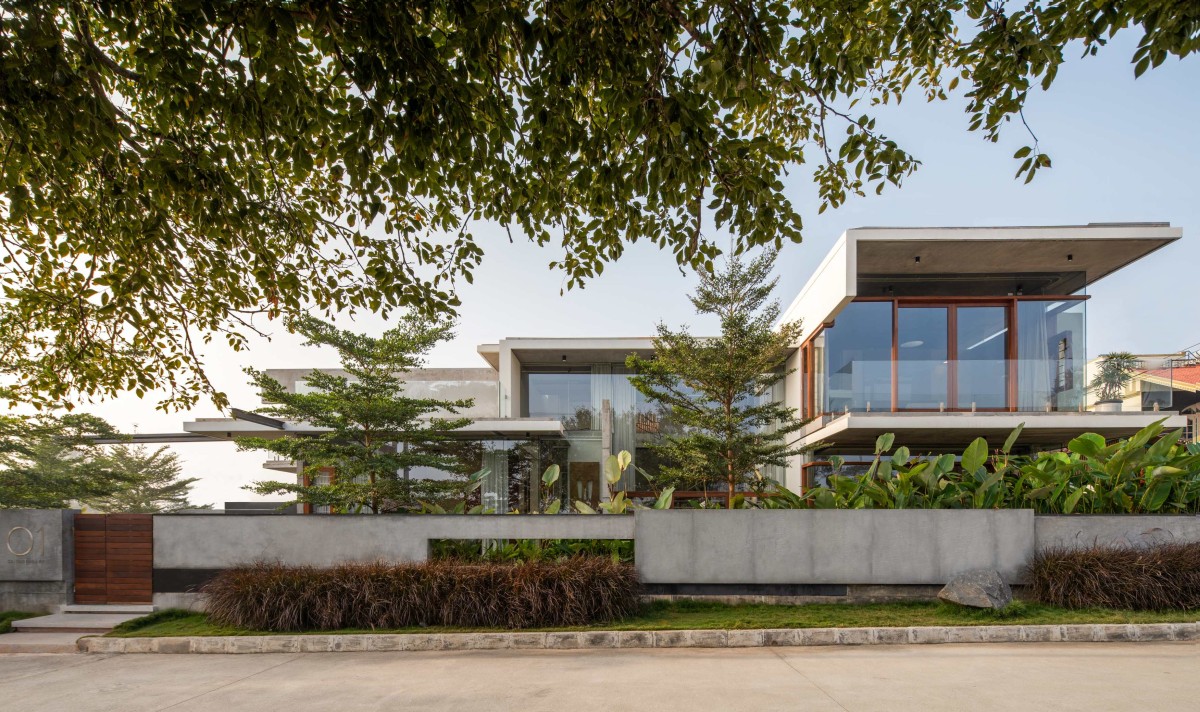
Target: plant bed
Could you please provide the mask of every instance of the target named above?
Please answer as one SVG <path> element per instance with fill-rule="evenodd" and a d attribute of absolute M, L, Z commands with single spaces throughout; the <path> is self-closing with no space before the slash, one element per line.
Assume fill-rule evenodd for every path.
<path fill-rule="evenodd" d="M 1038 601 L 1067 608 L 1103 607 L 1153 611 L 1200 609 L 1200 543 L 1166 543 L 1146 547 L 1120 546 L 1057 547 L 1038 551 L 1030 567 L 1029 595 Z"/>
<path fill-rule="evenodd" d="M 1071 610 L 1042 604 L 1017 602 L 1003 611 L 972 610 L 943 603 L 815 604 L 792 606 L 763 604 L 733 605 L 699 601 L 657 601 L 641 605 L 635 613 L 620 621 L 580 626 L 530 628 L 534 631 L 589 631 L 744 630 L 754 629 L 883 627 L 1108 624 L 1196 622 L 1200 617 L 1200 611 L 1175 611 L 1160 612 L 1088 609 Z M 110 633 L 108 637 L 144 637 L 273 635 L 272 631 L 232 627 L 215 622 L 206 614 L 175 610 L 160 612 L 123 624 Z M 310 634 L 499 632 L 506 629 L 494 627 L 415 626 L 400 628 L 349 628 L 305 632 Z"/>
<path fill-rule="evenodd" d="M 298 567 L 264 563 L 227 570 L 204 586 L 209 616 L 216 624 L 232 627 L 283 632 L 371 628 L 394 629 L 435 626 L 519 629 L 604 623 L 622 619 L 637 610 L 639 585 L 634 566 L 601 556 L 581 556 L 557 561 L 504 563 L 437 560 L 414 564 L 377 563 L 346 564 L 330 568 Z"/>

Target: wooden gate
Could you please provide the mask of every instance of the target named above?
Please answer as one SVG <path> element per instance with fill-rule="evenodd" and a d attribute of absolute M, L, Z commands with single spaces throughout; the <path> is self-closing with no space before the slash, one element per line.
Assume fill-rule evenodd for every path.
<path fill-rule="evenodd" d="M 78 514 L 75 518 L 75 600 L 76 604 L 119 604 L 152 603 L 153 547 L 153 520 L 150 514 Z"/>

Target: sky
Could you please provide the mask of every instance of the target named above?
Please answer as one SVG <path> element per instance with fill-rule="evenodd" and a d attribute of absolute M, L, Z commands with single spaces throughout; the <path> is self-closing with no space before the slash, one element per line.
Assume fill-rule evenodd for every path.
<path fill-rule="evenodd" d="M 879 114 L 879 128 L 924 163 L 900 188 L 857 200 L 818 216 L 817 190 L 800 169 L 786 180 L 787 194 L 805 217 L 805 241 L 786 246 L 779 257 L 777 295 L 786 307 L 842 231 L 860 226 L 965 226 L 1086 224 L 1090 222 L 1165 221 L 1183 229 L 1184 239 L 1089 287 L 1088 356 L 1115 350 L 1151 353 L 1173 352 L 1200 343 L 1200 100 L 1200 56 L 1170 61 L 1135 80 L 1130 62 L 1133 39 L 1123 35 L 1093 58 L 1065 63 L 1051 91 L 1032 97 L 1024 115 L 1055 164 L 1027 185 L 1015 179 L 1014 151 L 1029 141 L 1020 125 L 1011 125 L 997 145 L 969 132 L 961 98 L 929 105 L 915 98 Z M 486 255 L 473 283 L 459 289 L 462 304 L 456 338 L 434 349 L 429 367 L 483 367 L 475 346 L 517 336 L 635 336 L 652 334 L 656 323 L 687 324 L 700 334 L 715 331 L 715 325 L 695 318 L 687 298 L 697 279 L 680 273 L 671 254 L 638 244 L 584 288 L 564 293 L 564 276 L 546 269 L 557 249 L 510 241 L 502 228 L 483 226 L 476 231 Z M 281 330 L 270 340 L 255 340 L 240 354 L 216 345 L 205 354 L 208 374 L 236 408 L 253 409 L 260 404 L 241 369 L 336 367 L 333 353 L 302 347 L 297 338 Z M 215 442 L 172 445 L 184 462 L 184 476 L 199 478 L 192 501 L 220 506 L 226 501 L 262 499 L 241 488 L 272 473 L 261 468 L 265 452 L 238 452 L 233 444 Z M 184 421 L 221 415 L 213 405 L 202 403 L 190 412 L 165 414 L 155 410 L 155 393 L 141 400 L 132 394 L 84 407 L 129 432 L 180 432 Z M 375 334 L 387 327 L 380 318 L 369 316 L 338 320 L 339 326 Z"/>

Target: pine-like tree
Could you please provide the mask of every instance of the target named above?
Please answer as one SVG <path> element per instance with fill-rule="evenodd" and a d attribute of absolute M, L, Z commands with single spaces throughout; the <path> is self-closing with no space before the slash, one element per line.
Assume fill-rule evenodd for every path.
<path fill-rule="evenodd" d="M 292 392 L 261 370 L 246 369 L 266 405 L 259 413 L 324 429 L 316 435 L 237 439 L 239 449 L 263 449 L 304 464 L 305 482 L 257 481 L 248 488 L 260 495 L 291 494 L 295 502 L 329 506 L 335 511 L 384 513 L 414 509 L 423 491 L 437 491 L 428 481 L 410 479 L 403 474 L 411 468 L 426 467 L 462 474 L 463 465 L 451 432 L 472 422 L 456 415 L 474 404 L 471 400 L 442 400 L 404 396 L 404 373 L 422 366 L 430 348 L 453 335 L 449 324 L 409 315 L 377 339 L 343 330 L 313 317 L 300 318 L 292 326 L 307 339 L 306 345 L 334 347 L 340 355 L 342 374 L 314 371 L 306 377 L 306 393 Z M 317 476 L 324 468 L 333 468 L 332 482 L 317 482 Z"/>
<path fill-rule="evenodd" d="M 0 417 L 0 508 L 62 509 L 76 506 L 81 502 L 111 495 L 131 483 L 120 473 L 113 470 L 103 455 L 102 447 L 95 442 L 97 438 L 118 439 L 118 433 L 110 424 L 96 416 L 78 413 L 59 416 L 45 415 Z"/>
<path fill-rule="evenodd" d="M 117 473 L 127 480 L 127 484 L 112 494 L 105 497 L 95 498 L 87 502 L 88 506 L 103 512 L 146 513 L 167 513 L 187 509 L 207 509 L 212 505 L 194 505 L 188 499 L 194 483 L 200 478 L 180 478 L 182 467 L 179 457 L 166 446 L 151 451 L 144 445 L 134 446 L 123 444 L 114 447 L 100 459 L 110 471 Z"/>
<path fill-rule="evenodd" d="M 677 428 L 655 446 L 663 461 L 662 476 L 677 483 L 696 486 L 723 481 L 728 491 L 727 505 L 732 508 L 738 486 L 748 483 L 763 466 L 783 466 L 800 451 L 792 443 L 792 435 L 803 425 L 793 409 L 773 399 L 773 389 L 790 373 L 783 367 L 801 332 L 799 321 L 776 325 L 781 313 L 779 302 L 770 298 L 778 279 L 770 276 L 777 255 L 770 251 L 748 262 L 731 257 L 718 272 L 703 275 L 695 295 L 690 298 L 698 313 L 715 315 L 720 321 L 721 336 L 710 338 L 692 336 L 686 326 L 675 331 L 659 323 L 653 359 L 629 356 L 626 365 L 635 372 L 630 380 L 640 392 L 662 405 Z"/>

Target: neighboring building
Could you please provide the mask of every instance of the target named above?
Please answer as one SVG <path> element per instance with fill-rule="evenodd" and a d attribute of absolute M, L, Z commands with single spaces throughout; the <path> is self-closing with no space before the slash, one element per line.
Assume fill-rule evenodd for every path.
<path fill-rule="evenodd" d="M 1188 351 L 1169 354 L 1148 354 L 1138 355 L 1137 368 L 1127 389 L 1122 404 L 1122 411 L 1165 412 L 1178 412 L 1188 416 L 1188 422 L 1185 428 L 1185 439 L 1192 442 L 1200 442 L 1200 354 Z M 1098 358 L 1088 363 L 1089 374 L 1096 372 Z"/>
<path fill-rule="evenodd" d="M 786 364 L 793 372 L 772 397 L 786 401 L 810 420 L 797 442 L 811 449 L 783 472 L 768 472 L 797 491 L 824 477 L 829 456 L 838 455 L 851 464 L 869 459 L 877 436 L 890 431 L 914 452 L 959 451 L 980 434 L 998 446 L 1012 429 L 1024 423 L 1021 450 L 1059 448 L 1081 432 L 1092 431 L 1113 438 L 1128 435 L 1163 416 L 1171 427 L 1183 427 L 1186 417 L 1169 412 L 1088 413 L 1085 348 L 1087 289 L 1091 284 L 1181 237 L 1181 230 L 1160 222 L 1052 227 L 964 228 L 861 228 L 846 231 L 784 314 L 784 320 L 803 320 L 804 335 Z M 564 496 L 594 503 L 605 497 L 600 465 L 611 452 L 630 450 L 637 466 L 652 473 L 658 468 L 650 445 L 671 425 L 658 409 L 631 386 L 623 361 L 629 353 L 651 354 L 652 338 L 508 338 L 478 347 L 487 369 L 426 369 L 407 375 L 409 389 L 443 398 L 475 398 L 474 421 L 460 435 L 478 444 L 479 464 L 492 472 L 484 486 L 484 502 L 500 511 L 515 507 L 527 512 L 541 471 L 550 463 L 562 464 Z M 199 420 L 184 425 L 189 434 L 223 439 L 241 435 L 278 435 L 305 430 L 305 426 L 242 413 L 232 419 Z M 268 372 L 293 388 L 304 389 L 302 370 Z M 634 491 L 646 487 L 638 474 L 629 474 L 623 487 Z M 267 462 L 270 469 L 298 472 L 295 462 Z M 412 472 L 415 478 L 436 473 Z"/>

